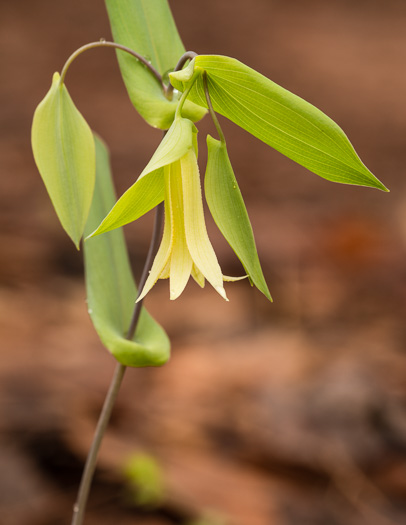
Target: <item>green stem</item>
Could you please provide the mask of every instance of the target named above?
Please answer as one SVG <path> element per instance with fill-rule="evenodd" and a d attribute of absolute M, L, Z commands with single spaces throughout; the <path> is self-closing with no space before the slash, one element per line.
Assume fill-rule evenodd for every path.
<path fill-rule="evenodd" d="M 109 47 L 121 50 L 130 54 L 147 67 L 151 72 L 157 79 L 165 93 L 166 87 L 159 72 L 155 69 L 149 61 L 140 54 L 125 46 L 117 43 L 103 40 L 100 41 L 87 44 L 77 49 L 68 59 L 63 67 L 61 74 L 60 82 L 64 84 L 65 77 L 68 70 L 73 61 L 81 54 L 87 50 L 96 48 L 101 47 Z"/>
<path fill-rule="evenodd" d="M 82 525 L 83 521 L 90 489 L 96 466 L 98 454 L 121 384 L 127 367 L 118 362 L 115 370 L 99 419 L 83 472 L 76 502 L 74 506 L 73 515 L 71 525 Z M 140 294 L 144 286 L 155 255 L 157 251 L 163 222 L 163 202 L 157 207 L 155 218 L 152 237 L 148 253 L 139 285 L 138 294 Z M 142 301 L 135 303 L 134 311 L 127 336 L 127 340 L 132 340 L 135 334 L 138 323 L 142 305 Z"/>
<path fill-rule="evenodd" d="M 188 86 L 184 92 L 183 92 L 178 104 L 175 114 L 175 119 L 181 117 L 183 106 L 195 82 L 197 78 L 201 73 L 200 71 L 194 71 L 193 75 Z"/>
<path fill-rule="evenodd" d="M 219 122 L 216 114 L 212 105 L 211 99 L 209 93 L 207 77 L 207 74 L 205 70 L 202 75 L 203 75 L 203 82 L 205 94 L 206 99 L 210 115 L 212 119 L 218 133 L 220 140 L 224 145 L 225 143 L 225 138 Z"/>

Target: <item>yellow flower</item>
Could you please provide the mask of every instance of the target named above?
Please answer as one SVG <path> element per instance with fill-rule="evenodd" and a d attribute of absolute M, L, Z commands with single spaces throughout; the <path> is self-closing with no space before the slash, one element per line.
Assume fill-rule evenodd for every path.
<path fill-rule="evenodd" d="M 165 222 L 163 239 L 154 261 L 149 275 L 138 301 L 144 298 L 158 279 L 170 279 L 170 299 L 174 300 L 182 293 L 191 275 L 202 288 L 206 279 L 224 299 L 228 301 L 223 285 L 223 276 L 215 253 L 208 236 L 205 224 L 199 171 L 195 152 L 192 148 L 179 160 L 165 166 L 164 170 L 165 190 Z M 235 280 L 226 277 L 225 280 Z"/>
<path fill-rule="evenodd" d="M 247 274 L 237 278 L 223 276 L 215 253 L 208 236 L 204 218 L 202 194 L 199 171 L 197 160 L 196 128 L 190 120 L 177 116 L 174 122 L 149 162 L 137 180 L 121 197 L 99 226 L 89 237 L 113 230 L 139 218 L 161 202 L 165 203 L 165 223 L 162 241 L 143 289 L 137 301 L 142 300 L 159 279 L 170 279 L 170 299 L 174 300 L 182 293 L 191 275 L 202 288 L 206 279 L 224 299 L 228 301 L 222 281 L 235 281 L 246 277 L 270 298 L 259 264 L 251 227 L 234 175 L 230 178 L 230 168 L 225 148 L 218 148 L 210 144 L 206 174 L 206 196 L 209 182 L 210 195 L 217 194 L 217 203 L 211 198 L 208 203 L 215 212 L 213 216 L 223 234 L 239 257 Z M 213 174 L 217 174 L 218 186 L 213 179 Z M 228 178 L 224 182 L 224 175 Z"/>

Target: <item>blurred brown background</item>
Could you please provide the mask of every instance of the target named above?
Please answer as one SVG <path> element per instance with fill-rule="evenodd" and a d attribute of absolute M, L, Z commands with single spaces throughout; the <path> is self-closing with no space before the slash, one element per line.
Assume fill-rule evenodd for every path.
<path fill-rule="evenodd" d="M 171 5 L 186 47 L 200 53 L 218 53 L 236 57 L 322 109 L 343 127 L 365 164 L 391 189 L 391 193 L 328 183 L 223 120 L 230 154 L 253 224 L 263 268 L 275 302 L 270 304 L 245 282 L 226 285 L 230 303 L 226 303 L 209 287 L 202 291 L 192 282 L 179 300 L 170 304 L 167 282 L 160 282 L 146 300 L 147 307 L 171 334 L 173 359 L 162 369 L 128 370 L 103 450 L 85 524 L 188 525 L 206 515 L 206 524 L 265 525 L 392 525 L 406 523 L 406 256 L 406 3 L 402 0 L 260 0 L 219 2 L 215 0 L 172 0 Z M 30 146 L 30 128 L 33 111 L 50 86 L 52 74 L 80 44 L 111 37 L 103 1 L 1 1 L 0 6 L 0 169 L 0 343 L 0 524 L 5 525 L 56 525 L 69 523 L 82 465 L 115 363 L 99 343 L 86 312 L 81 257 L 61 230 L 33 162 Z M 119 194 L 134 181 L 160 141 L 160 133 L 147 127 L 130 106 L 112 51 L 105 49 L 86 53 L 72 65 L 67 81 L 71 95 L 90 124 L 109 144 Z M 137 508 L 121 471 L 129 456 L 140 451 L 154 456 L 161 467 L 166 488 L 160 507 Z M 136 275 L 140 273 L 151 232 L 151 216 L 125 228 Z M 239 264 L 212 224 L 208 226 L 225 274 L 240 274 Z M 207 118 L 200 126 L 201 165 L 204 170 L 204 137 L 214 130 Z"/>

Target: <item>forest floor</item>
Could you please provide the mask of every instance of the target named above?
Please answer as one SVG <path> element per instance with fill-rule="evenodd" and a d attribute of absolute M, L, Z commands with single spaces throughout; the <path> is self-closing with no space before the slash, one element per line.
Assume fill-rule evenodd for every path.
<path fill-rule="evenodd" d="M 128 370 L 102 450 L 85 525 L 133 524 L 150 525 L 399 525 L 406 522 L 406 178 L 406 73 L 405 2 L 320 2 L 251 2 L 249 14 L 244 1 L 233 1 L 233 12 L 214 0 L 170 2 L 186 45 L 198 51 L 236 56 L 321 108 L 344 128 L 364 162 L 391 190 L 391 194 L 327 183 L 224 122 L 230 154 L 253 224 L 262 266 L 275 302 L 271 304 L 245 282 L 227 284 L 230 302 L 225 304 L 209 286 L 203 292 L 192 282 L 179 300 L 170 304 L 167 282 L 160 282 L 147 297 L 146 306 L 171 335 L 172 359 L 163 368 Z M 115 363 L 99 342 L 87 314 L 80 256 L 62 234 L 33 163 L 28 139 L 32 112 L 49 87 L 52 74 L 78 45 L 109 35 L 107 18 L 99 1 L 55 3 L 43 0 L 0 4 L 0 47 L 7 52 L 1 81 L 0 150 L 1 176 L 0 187 L 0 525 L 61 525 L 69 523 L 81 471 Z M 110 145 L 118 192 L 123 191 L 141 171 L 161 136 L 128 111 L 129 105 L 112 55 L 96 51 L 73 67 L 69 87 L 80 110 Z M 154 458 L 162 475 L 163 489 L 159 503 L 147 506 L 137 504 L 137 491 L 124 473 L 129 461 L 141 453 Z M 151 218 L 125 229 L 136 276 L 140 273 L 150 234 Z M 239 275 L 241 270 L 211 222 L 209 229 L 225 274 Z M 200 128 L 203 171 L 205 132 L 215 133 L 206 120 Z M 233 32 L 222 29 L 234 23 Z"/>

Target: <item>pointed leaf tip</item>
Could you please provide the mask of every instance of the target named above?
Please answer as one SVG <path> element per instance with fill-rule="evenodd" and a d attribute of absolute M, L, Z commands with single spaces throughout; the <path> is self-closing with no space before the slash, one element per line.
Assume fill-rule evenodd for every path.
<path fill-rule="evenodd" d="M 208 152 L 208 159 L 205 177 L 205 191 L 207 203 L 211 213 L 219 229 L 241 262 L 250 279 L 259 290 L 272 302 L 272 299 L 262 271 L 257 252 L 253 231 L 243 199 L 228 156 L 226 144 L 213 138 L 209 134 L 207 138 Z"/>
<path fill-rule="evenodd" d="M 74 104 L 65 86 L 60 83 L 60 73 L 54 73 L 51 88 L 35 110 L 32 127 L 32 147 L 35 161 L 56 212 L 63 227 L 78 249 L 90 208 L 95 180 L 95 149 L 93 135 L 87 123 Z"/>
<path fill-rule="evenodd" d="M 194 68 L 206 71 L 210 96 L 215 110 L 272 147 L 319 176 L 334 182 L 370 187 L 388 191 L 385 187 L 368 169 L 362 162 L 342 129 L 331 119 L 316 107 L 273 82 L 253 69 L 230 57 L 214 55 L 200 55 L 195 58 Z M 196 80 L 188 99 L 207 108 L 202 76 Z M 171 78 L 175 87 L 183 92 L 190 81 L 185 73 L 178 79 L 174 73 Z"/>

